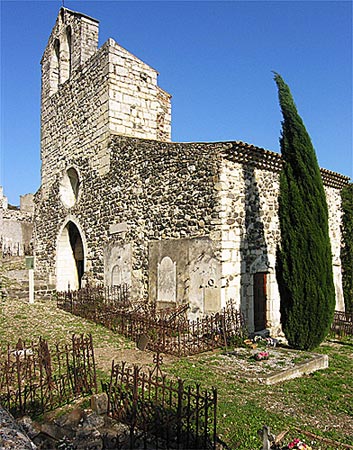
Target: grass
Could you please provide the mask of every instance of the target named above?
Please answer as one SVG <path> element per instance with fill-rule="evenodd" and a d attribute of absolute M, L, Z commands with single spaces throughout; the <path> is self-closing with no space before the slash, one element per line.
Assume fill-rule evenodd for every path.
<path fill-rule="evenodd" d="M 9 299 L 5 299 L 0 304 L 0 347 L 4 347 L 8 344 L 14 346 L 17 342 L 19 338 L 26 341 L 35 341 L 40 337 L 48 341 L 49 345 L 58 342 L 69 342 L 73 334 L 92 334 L 93 340 L 96 346 L 113 346 L 119 348 L 130 348 L 134 345 L 126 339 L 101 326 L 89 321 L 70 314 L 57 308 L 55 301 L 47 301 L 43 302 L 37 301 L 33 304 L 24 301 Z"/>
<path fill-rule="evenodd" d="M 222 439 L 233 448 L 246 450 L 259 448 L 257 432 L 264 424 L 268 425 L 275 434 L 288 429 L 288 435 L 296 438 L 298 434 L 305 438 L 305 434 L 297 431 L 309 432 L 327 440 L 311 439 L 305 442 L 314 441 L 311 446 L 316 450 L 331 450 L 349 447 L 328 444 L 328 439 L 353 446 L 353 383 L 352 379 L 353 367 L 353 338 L 338 343 L 326 340 L 315 352 L 329 355 L 329 368 L 300 378 L 269 386 L 259 384 L 240 376 L 232 376 L 231 371 L 225 374 L 220 363 L 219 366 L 207 363 L 208 356 L 199 356 L 204 359 L 201 364 L 187 358 L 179 361 L 168 367 L 168 371 L 191 382 L 200 382 L 204 388 L 213 386 L 218 389 L 219 407 L 218 431 Z M 215 357 L 210 357 L 213 362 Z M 301 362 L 303 357 L 298 357 Z"/>
<path fill-rule="evenodd" d="M 235 370 L 229 363 L 225 365 L 222 351 L 202 354 L 195 357 L 175 358 L 164 364 L 163 370 L 171 375 L 180 377 L 190 383 L 200 383 L 203 388 L 217 387 L 218 393 L 218 435 L 231 449 L 248 450 L 257 450 L 262 445 L 256 431 L 267 424 L 275 434 L 288 429 L 288 439 L 292 437 L 305 437 L 304 432 L 309 432 L 320 438 L 306 438 L 306 442 L 311 443 L 313 450 L 326 450 L 343 449 L 353 444 L 353 338 L 347 338 L 339 342 L 332 340 L 325 341 L 315 352 L 329 355 L 329 368 L 304 377 L 270 386 L 262 385 L 254 379 L 245 376 L 239 369 Z M 69 341 L 73 333 L 91 333 L 95 347 L 126 349 L 133 348 L 134 344 L 108 330 L 103 327 L 57 309 L 54 302 L 36 302 L 32 305 L 22 301 L 7 298 L 0 303 L 0 348 L 9 344 L 15 345 L 18 339 L 27 340 L 36 340 L 40 335 L 51 343 Z M 254 368 L 259 364 L 247 357 L 241 357 L 241 364 L 252 364 Z M 99 379 L 105 380 L 109 371 L 98 370 Z M 294 355 L 297 362 L 302 361 L 305 356 L 299 352 Z M 329 444 L 328 439 L 340 442 L 341 446 Z M 284 363 L 279 360 L 281 370 Z"/>

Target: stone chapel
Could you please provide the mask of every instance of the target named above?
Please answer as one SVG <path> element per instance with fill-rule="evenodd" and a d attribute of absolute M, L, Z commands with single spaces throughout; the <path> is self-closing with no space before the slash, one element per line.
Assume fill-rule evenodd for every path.
<path fill-rule="evenodd" d="M 58 290 L 78 289 L 86 283 L 112 285 L 129 284 L 133 299 L 156 301 L 160 307 L 189 303 L 189 318 L 217 311 L 232 299 L 244 313 L 250 331 L 268 328 L 273 334 L 280 330 L 280 303 L 275 271 L 277 246 L 281 238 L 277 213 L 281 156 L 277 153 L 241 142 L 191 143 L 171 143 L 171 96 L 157 85 L 158 72 L 110 39 L 98 49 L 98 21 L 80 13 L 61 8 L 42 58 L 41 133 L 41 186 L 35 197 L 35 214 L 34 227 L 36 272 L 42 276 L 47 273 Z M 342 289 L 340 252 L 341 238 L 341 189 L 348 181 L 348 177 L 321 169 L 329 208 L 334 280 L 336 289 L 336 310 L 344 309 Z"/>

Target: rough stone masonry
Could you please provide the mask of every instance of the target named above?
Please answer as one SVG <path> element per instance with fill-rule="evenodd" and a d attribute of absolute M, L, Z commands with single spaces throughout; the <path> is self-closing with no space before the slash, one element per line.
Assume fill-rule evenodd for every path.
<path fill-rule="evenodd" d="M 234 300 L 244 313 L 250 331 L 268 328 L 274 334 L 280 331 L 279 293 L 275 275 L 276 249 L 280 241 L 278 214 L 279 173 L 281 169 L 281 158 L 279 154 L 241 142 L 197 143 L 170 143 L 171 97 L 157 85 L 157 72 L 110 39 L 98 50 L 98 21 L 82 14 L 61 8 L 42 59 L 41 143 L 42 181 L 35 198 L 35 252 L 37 273 L 47 274 L 58 290 L 77 289 L 85 283 L 110 285 L 126 283 L 131 286 L 133 298 L 154 301 L 161 307 L 188 303 L 190 319 L 217 311 L 230 300 Z M 337 309 L 343 309 L 340 251 L 341 235 L 341 189 L 348 181 L 347 177 L 322 169 L 329 210 Z"/>

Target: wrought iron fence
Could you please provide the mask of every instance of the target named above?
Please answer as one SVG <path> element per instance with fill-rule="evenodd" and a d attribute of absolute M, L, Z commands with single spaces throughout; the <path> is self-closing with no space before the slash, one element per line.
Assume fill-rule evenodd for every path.
<path fill-rule="evenodd" d="M 133 303 L 129 300 L 128 291 L 125 287 L 125 295 L 113 294 L 112 288 L 98 288 L 69 292 L 58 292 L 57 297 L 57 303 L 58 307 L 96 322 L 139 343 L 139 346 L 155 351 L 180 356 L 185 356 L 199 353 L 227 345 L 229 341 L 237 337 L 242 337 L 244 333 L 244 322 L 242 314 L 235 307 L 231 301 L 220 312 L 192 321 L 186 318 L 186 312 L 187 306 L 183 305 L 178 309 L 169 311 L 157 311 L 155 305 L 142 302 Z"/>
<path fill-rule="evenodd" d="M 63 345 L 55 344 L 50 350 L 47 342 L 40 338 L 38 342 L 25 343 L 19 340 L 15 349 L 8 346 L 7 350 L 0 352 L 0 403 L 4 406 L 15 416 L 29 414 L 35 416 L 64 404 L 78 396 L 87 395 L 97 390 L 93 343 L 91 335 L 85 337 L 74 335 L 70 344 Z"/>
<path fill-rule="evenodd" d="M 123 284 L 118 286 L 102 287 L 90 287 L 90 286 L 74 291 L 70 290 L 57 293 L 57 303 L 58 307 L 73 314 L 101 323 L 102 317 L 113 314 L 117 311 L 131 307 L 130 298 L 130 290 L 127 284 Z"/>
<path fill-rule="evenodd" d="M 136 366 L 130 368 L 125 363 L 115 364 L 113 360 L 110 382 L 104 388 L 108 396 L 108 411 L 113 418 L 128 425 L 128 431 L 116 438 L 115 448 L 122 449 L 152 448 L 157 449 L 215 449 L 217 438 L 216 432 L 217 424 L 217 391 L 214 387 L 211 391 L 202 391 L 200 385 L 187 386 L 183 380 L 170 381 L 159 369 L 160 355 L 155 355 L 157 364 L 155 369 L 146 373 Z"/>
<path fill-rule="evenodd" d="M 344 336 L 349 335 L 353 335 L 353 312 L 335 311 L 334 316 L 333 322 L 331 326 L 331 332 L 335 333 L 335 334 Z"/>

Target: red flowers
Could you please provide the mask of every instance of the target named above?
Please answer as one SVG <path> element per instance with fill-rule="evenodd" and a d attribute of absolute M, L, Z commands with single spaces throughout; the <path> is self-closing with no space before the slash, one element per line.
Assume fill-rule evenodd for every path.
<path fill-rule="evenodd" d="M 269 357 L 269 352 L 265 351 L 261 351 L 263 352 L 256 353 L 254 356 L 255 360 L 259 361 L 263 360 L 267 360 Z"/>

